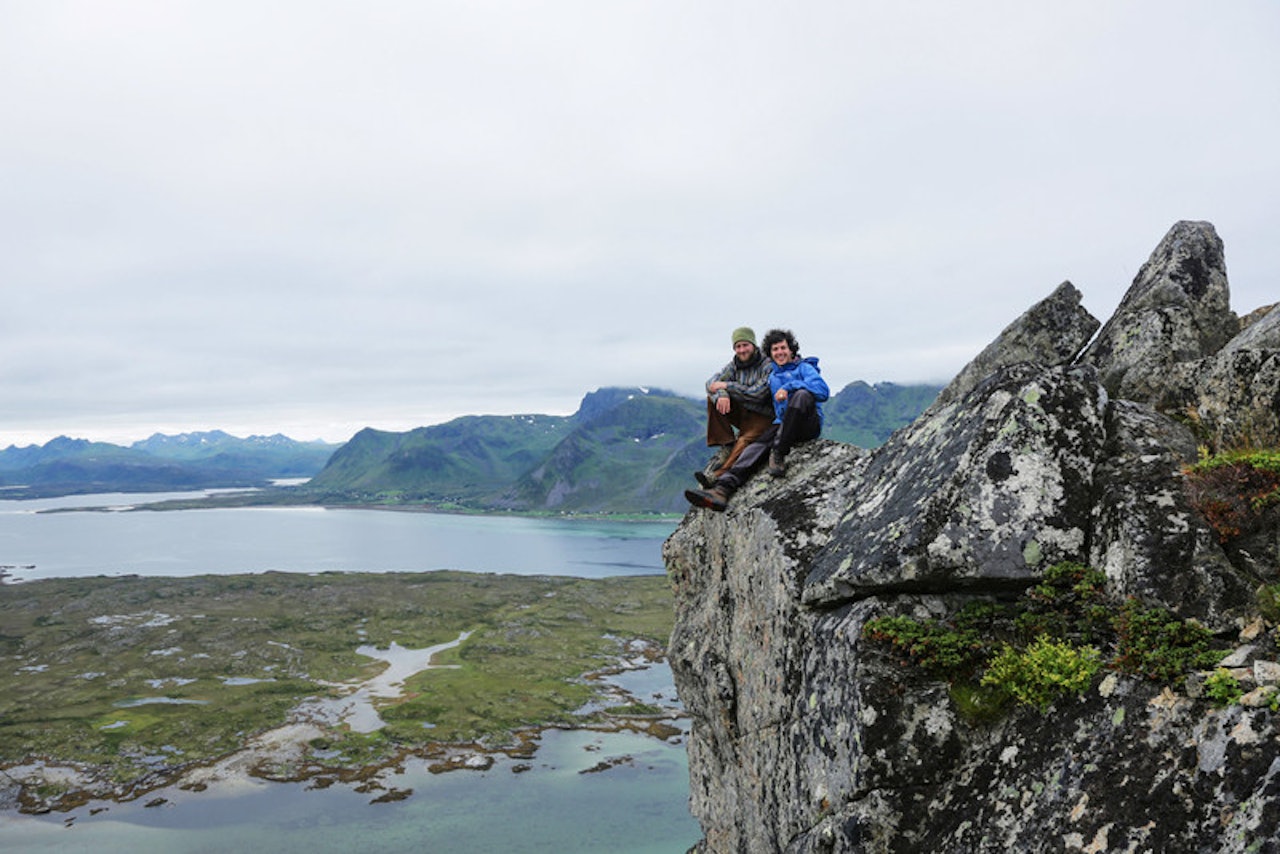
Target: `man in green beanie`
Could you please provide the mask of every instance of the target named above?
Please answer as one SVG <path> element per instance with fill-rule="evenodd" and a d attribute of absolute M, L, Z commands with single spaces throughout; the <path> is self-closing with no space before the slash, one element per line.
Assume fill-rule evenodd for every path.
<path fill-rule="evenodd" d="M 748 327 L 739 327 L 732 332 L 734 358 L 707 381 L 707 446 L 716 448 L 716 452 L 705 468 L 695 473 L 695 477 L 704 487 L 714 483 L 715 479 L 732 465 L 742 450 L 772 426 L 774 415 L 769 383 L 773 362 L 762 354 L 757 346 L 754 331 Z"/>

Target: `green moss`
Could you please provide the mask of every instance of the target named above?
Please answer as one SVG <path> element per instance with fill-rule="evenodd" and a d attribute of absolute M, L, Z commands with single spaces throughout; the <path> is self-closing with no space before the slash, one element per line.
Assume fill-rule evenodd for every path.
<path fill-rule="evenodd" d="M 1011 698 L 1009 693 L 1000 688 L 966 681 L 951 682 L 949 689 L 949 695 L 958 713 L 970 723 L 981 724 L 994 722 L 1006 713 Z"/>

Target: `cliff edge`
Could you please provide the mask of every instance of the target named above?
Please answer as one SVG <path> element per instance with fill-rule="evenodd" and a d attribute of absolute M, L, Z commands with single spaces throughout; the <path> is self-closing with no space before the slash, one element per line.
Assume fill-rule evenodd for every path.
<path fill-rule="evenodd" d="M 1067 281 L 1015 321 L 945 388 L 925 414 L 873 452 L 819 439 L 794 450 L 785 479 L 758 477 L 737 493 L 725 514 L 693 509 L 663 547 L 677 608 L 669 655 L 680 696 L 694 722 L 688 743 L 693 811 L 705 834 L 697 850 L 719 852 L 1280 851 L 1280 650 L 1258 593 L 1280 580 L 1280 523 L 1265 500 L 1247 531 L 1224 525 L 1188 487 L 1187 469 L 1204 451 L 1280 445 L 1280 311 L 1262 309 L 1241 320 L 1230 309 L 1222 242 L 1208 222 L 1178 222 L 1151 255 L 1113 317 L 1103 325 L 1084 311 L 1078 290 Z M 1118 631 L 1121 655 L 1091 672 L 1080 690 L 1061 690 L 1039 704 L 1014 702 L 967 656 L 931 669 L 919 648 L 884 643 L 885 618 L 906 618 L 900 625 L 952 627 L 976 605 L 1011 616 L 1030 593 L 1037 626 L 1056 619 L 1044 606 L 1063 567 L 1087 568 L 1097 587 L 1062 587 L 1061 599 L 1090 603 L 1080 619 Z M 1132 667 L 1137 632 L 1154 613 L 1167 615 L 1166 631 L 1213 643 L 1212 666 L 1201 649 L 1185 673 Z M 989 621 L 992 649 L 1030 635 L 1027 620 Z M 1065 650 L 1104 645 L 1083 622 L 1057 632 Z"/>

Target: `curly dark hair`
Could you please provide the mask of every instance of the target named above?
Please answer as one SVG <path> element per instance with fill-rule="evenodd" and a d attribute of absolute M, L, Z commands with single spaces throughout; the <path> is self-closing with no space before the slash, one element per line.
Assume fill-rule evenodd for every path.
<path fill-rule="evenodd" d="M 761 349 L 767 357 L 771 354 L 772 345 L 784 341 L 786 341 L 795 359 L 800 358 L 799 346 L 798 341 L 790 330 L 780 329 L 775 328 L 768 331 L 764 337 L 761 344 Z"/>

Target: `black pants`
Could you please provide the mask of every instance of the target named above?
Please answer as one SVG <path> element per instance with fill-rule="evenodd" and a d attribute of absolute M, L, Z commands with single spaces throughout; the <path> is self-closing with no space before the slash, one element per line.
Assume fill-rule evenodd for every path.
<path fill-rule="evenodd" d="M 745 448 L 732 466 L 716 480 L 718 485 L 735 491 L 756 471 L 764 464 L 770 451 L 778 451 L 784 458 L 794 444 L 816 438 L 820 435 L 821 423 L 813 394 L 806 390 L 799 390 L 789 394 L 782 424 L 773 424 L 757 439 Z"/>

